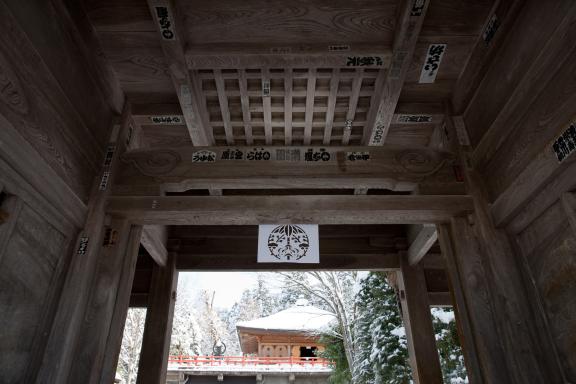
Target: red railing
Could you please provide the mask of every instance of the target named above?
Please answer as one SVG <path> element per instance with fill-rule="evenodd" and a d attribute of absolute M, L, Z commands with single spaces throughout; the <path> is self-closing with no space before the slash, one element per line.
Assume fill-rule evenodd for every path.
<path fill-rule="evenodd" d="M 270 357 L 248 356 L 195 356 L 171 355 L 167 363 L 182 366 L 267 366 L 280 365 L 321 367 L 325 368 L 330 366 L 331 362 L 327 359 L 316 357 Z"/>

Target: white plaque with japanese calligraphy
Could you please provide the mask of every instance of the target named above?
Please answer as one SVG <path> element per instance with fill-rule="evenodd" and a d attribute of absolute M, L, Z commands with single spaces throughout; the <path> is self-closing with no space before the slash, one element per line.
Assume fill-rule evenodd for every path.
<path fill-rule="evenodd" d="M 258 250 L 257 262 L 261 263 L 319 263 L 319 246 L 318 225 L 302 224 L 283 224 L 279 225 L 259 225 Z"/>
<path fill-rule="evenodd" d="M 439 67 L 443 57 L 446 50 L 447 44 L 431 44 L 429 47 L 420 77 L 419 83 L 433 83 L 437 75 Z"/>

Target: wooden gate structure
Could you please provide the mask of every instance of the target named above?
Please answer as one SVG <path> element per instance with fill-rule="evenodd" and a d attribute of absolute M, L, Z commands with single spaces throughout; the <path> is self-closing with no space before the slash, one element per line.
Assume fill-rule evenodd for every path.
<path fill-rule="evenodd" d="M 0 0 L 0 383 L 112 383 L 128 306 L 148 307 L 138 383 L 164 383 L 178 270 L 272 270 L 278 267 L 255 263 L 257 223 L 319 223 L 321 263 L 315 269 L 375 269 L 396 272 L 415 381 L 427 384 L 442 383 L 428 305 L 454 305 L 470 383 L 576 383 L 576 165 L 576 3 L 572 0 L 308 0 L 183 1 L 155 0 Z"/>

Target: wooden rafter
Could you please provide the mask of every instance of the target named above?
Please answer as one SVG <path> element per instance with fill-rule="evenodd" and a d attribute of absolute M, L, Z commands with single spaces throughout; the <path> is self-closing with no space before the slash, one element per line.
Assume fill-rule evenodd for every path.
<path fill-rule="evenodd" d="M 293 89 L 293 74 L 291 69 L 285 70 L 284 81 L 285 94 L 284 99 L 284 109 L 285 141 L 285 145 L 292 145 L 292 125 L 293 101 L 292 97 Z"/>
<path fill-rule="evenodd" d="M 342 140 L 342 145 L 347 145 L 350 139 L 352 128 L 352 123 L 355 117 L 358 104 L 359 96 L 362 84 L 363 76 L 363 69 L 357 69 L 356 74 L 353 80 L 352 84 L 351 95 L 349 101 L 348 110 L 346 116 L 346 124 L 343 135 Z"/>
<path fill-rule="evenodd" d="M 438 239 L 438 235 L 435 224 L 427 224 L 422 226 L 415 239 L 411 243 L 407 253 L 408 263 L 412 266 L 418 264 L 428 252 L 437 240 Z"/>
<path fill-rule="evenodd" d="M 242 111 L 242 117 L 244 126 L 245 138 L 247 145 L 252 145 L 253 143 L 252 131 L 250 109 L 249 100 L 247 93 L 247 83 L 246 74 L 245 70 L 239 70 L 239 86 L 241 103 Z"/>
<path fill-rule="evenodd" d="M 169 0 L 148 0 L 148 5 L 157 27 L 160 36 L 162 49 L 169 68 L 170 76 L 174 85 L 191 139 L 193 144 L 197 146 L 206 146 L 212 144 L 212 139 L 211 135 L 207 129 L 202 123 L 200 108 L 194 96 L 195 92 L 187 67 L 183 47 L 183 42 L 177 28 L 178 26 L 174 9 Z"/>
<path fill-rule="evenodd" d="M 230 113 L 228 105 L 228 98 L 226 92 L 224 81 L 221 75 L 221 70 L 217 69 L 214 72 L 216 85 L 221 112 L 222 119 L 226 136 L 226 140 L 227 144 L 232 145 L 234 144 L 234 138 L 231 124 L 230 119 Z"/>
<path fill-rule="evenodd" d="M 332 132 L 334 116 L 336 105 L 338 91 L 341 73 L 339 68 L 333 70 L 332 76 L 330 80 L 330 92 L 328 98 L 328 103 L 326 113 L 326 127 L 325 127 L 323 143 L 325 145 L 329 145 L 331 141 Z"/>
<path fill-rule="evenodd" d="M 385 142 L 396 106 L 413 57 L 416 45 L 430 1 L 428 0 L 423 0 L 423 7 L 416 12 L 413 12 L 417 6 L 418 1 L 405 1 L 401 16 L 398 23 L 397 32 L 394 41 L 392 62 L 381 87 L 377 92 L 374 116 L 374 123 L 364 128 L 363 142 L 368 145 L 381 145 Z"/>
<path fill-rule="evenodd" d="M 306 102 L 305 118 L 304 139 L 304 145 L 309 145 L 311 141 L 312 133 L 312 127 L 314 111 L 314 102 L 316 87 L 316 69 L 312 67 L 309 71 L 309 76 L 307 81 Z"/>
<path fill-rule="evenodd" d="M 264 123 L 265 141 L 267 145 L 272 145 L 272 120 L 271 103 L 270 86 L 270 82 L 269 69 L 266 68 L 262 70 L 262 101 L 263 109 Z M 265 86 L 268 89 L 267 94 L 264 94 L 265 90 Z"/>

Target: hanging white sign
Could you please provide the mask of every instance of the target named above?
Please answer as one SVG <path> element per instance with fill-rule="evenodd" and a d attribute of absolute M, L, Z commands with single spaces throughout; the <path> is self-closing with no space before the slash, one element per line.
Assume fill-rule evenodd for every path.
<path fill-rule="evenodd" d="M 446 50 L 447 44 L 430 44 L 426 57 L 425 62 L 422 68 L 419 83 L 434 83 L 436 77 L 438 72 L 439 67 L 443 57 Z"/>
<path fill-rule="evenodd" d="M 302 224 L 284 224 L 280 225 L 259 225 L 258 252 L 257 262 L 261 263 L 319 263 L 319 246 L 318 225 Z"/>

